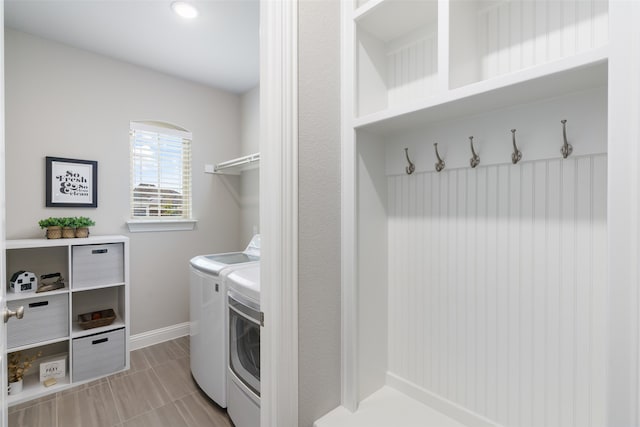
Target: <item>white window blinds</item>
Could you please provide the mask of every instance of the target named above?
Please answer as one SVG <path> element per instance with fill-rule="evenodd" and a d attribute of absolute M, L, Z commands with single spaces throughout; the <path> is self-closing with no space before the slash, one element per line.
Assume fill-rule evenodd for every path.
<path fill-rule="evenodd" d="M 153 122 L 131 122 L 130 127 L 131 161 L 131 192 L 131 219 L 191 219 L 191 133 L 168 124 Z"/>

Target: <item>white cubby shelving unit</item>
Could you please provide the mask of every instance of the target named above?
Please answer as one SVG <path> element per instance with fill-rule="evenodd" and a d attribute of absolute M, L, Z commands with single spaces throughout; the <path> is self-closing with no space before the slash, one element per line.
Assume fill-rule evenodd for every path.
<path fill-rule="evenodd" d="M 483 1 L 453 0 L 370 0 L 343 3 L 342 81 L 343 123 L 342 144 L 342 294 L 343 300 L 342 406 L 314 423 L 316 427 L 393 425 L 398 426 L 607 426 L 607 340 L 608 246 L 609 110 L 609 3 L 605 0 L 515 0 Z M 560 152 L 565 142 L 562 120 L 566 120 L 566 140 L 574 150 L 566 159 Z M 471 168 L 470 136 L 481 163 Z M 513 135 L 523 159 L 512 164 Z M 437 172 L 434 143 L 446 166 Z M 407 175 L 407 154 L 416 170 Z"/>
<path fill-rule="evenodd" d="M 7 285 L 11 275 L 16 271 L 24 270 L 35 273 L 38 278 L 43 274 L 60 273 L 65 283 L 64 288 L 42 293 L 13 293 L 7 289 L 7 307 L 14 310 L 22 305 L 26 309 L 22 320 L 11 318 L 8 323 L 7 353 L 19 351 L 26 355 L 42 353 L 24 378 L 23 392 L 8 397 L 8 405 L 13 405 L 59 391 L 69 387 L 129 368 L 129 246 L 128 238 L 123 236 L 93 236 L 87 238 L 65 239 L 26 239 L 6 241 Z M 48 356 L 66 355 L 66 377 L 49 388 L 39 382 L 39 362 Z M 114 309 L 117 318 L 110 325 L 83 330 L 78 323 L 78 315 L 106 309 Z"/>

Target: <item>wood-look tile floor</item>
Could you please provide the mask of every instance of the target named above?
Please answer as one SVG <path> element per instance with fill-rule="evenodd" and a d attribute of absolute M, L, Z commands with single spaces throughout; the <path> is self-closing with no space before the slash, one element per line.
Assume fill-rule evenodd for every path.
<path fill-rule="evenodd" d="M 131 352 L 131 370 L 117 374 L 9 408 L 9 427 L 217 427 L 233 427 L 225 410 L 219 407 L 201 392 L 191 377 L 189 365 L 189 337 L 183 337 Z"/>

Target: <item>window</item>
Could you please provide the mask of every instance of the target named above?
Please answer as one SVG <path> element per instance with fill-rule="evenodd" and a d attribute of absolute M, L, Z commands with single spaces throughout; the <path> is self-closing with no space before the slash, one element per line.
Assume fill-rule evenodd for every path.
<path fill-rule="evenodd" d="M 130 122 L 131 168 L 130 181 L 131 211 L 130 215 L 133 220 L 191 220 L 191 133 L 185 130 L 166 123 L 152 122 Z"/>

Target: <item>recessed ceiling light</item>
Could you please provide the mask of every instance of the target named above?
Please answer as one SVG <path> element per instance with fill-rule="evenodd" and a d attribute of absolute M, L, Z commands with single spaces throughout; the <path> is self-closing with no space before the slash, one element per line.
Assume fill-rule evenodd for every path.
<path fill-rule="evenodd" d="M 176 1 L 171 3 L 171 7 L 174 12 L 178 15 L 184 18 L 188 19 L 192 19 L 198 16 L 198 12 L 196 8 L 192 5 L 186 2 L 182 1 Z"/>

